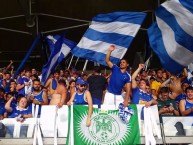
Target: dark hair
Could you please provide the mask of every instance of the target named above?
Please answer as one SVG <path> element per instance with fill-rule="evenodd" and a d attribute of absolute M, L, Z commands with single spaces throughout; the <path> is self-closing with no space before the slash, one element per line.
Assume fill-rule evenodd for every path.
<path fill-rule="evenodd" d="M 76 84 L 76 81 L 72 79 L 71 81 L 70 79 L 69 85 L 71 85 L 71 83 L 75 82 Z"/>
<path fill-rule="evenodd" d="M 1 92 L 5 93 L 5 89 L 4 88 L 0 88 L 0 92 Z"/>
<path fill-rule="evenodd" d="M 37 74 L 34 74 L 30 76 L 33 77 L 37 80 L 39 79 Z"/>
<path fill-rule="evenodd" d="M 101 73 L 101 67 L 99 66 L 95 66 L 94 69 L 95 72 L 97 73 Z"/>
<path fill-rule="evenodd" d="M 164 93 L 169 93 L 169 88 L 167 87 L 161 87 L 159 92 L 161 93 L 159 94 Z"/>
<path fill-rule="evenodd" d="M 140 79 L 139 82 L 144 81 L 148 87 L 149 85 L 150 87 L 148 80 L 144 79 Z"/>
<path fill-rule="evenodd" d="M 39 82 L 41 81 L 39 79 L 35 79 L 35 80 L 32 81 L 34 82 L 36 81 Z"/>
<path fill-rule="evenodd" d="M 59 74 L 61 72 L 59 70 L 55 70 L 54 73 L 54 74 L 57 73 Z"/>
<path fill-rule="evenodd" d="M 14 97 L 15 95 L 15 93 L 13 92 L 10 92 L 6 93 L 6 96 L 10 95 Z"/>
<path fill-rule="evenodd" d="M 7 74 L 11 75 L 11 73 L 7 71 L 6 73 L 5 71 L 5 76 Z"/>
<path fill-rule="evenodd" d="M 156 75 L 158 71 L 162 71 L 162 72 L 164 71 L 160 68 L 156 69 Z"/>
<path fill-rule="evenodd" d="M 128 64 L 129 64 L 128 60 L 125 58 L 123 58 L 119 61 L 125 60 L 127 63 Z"/>
<path fill-rule="evenodd" d="M 65 86 L 66 85 L 66 81 L 64 79 L 60 79 L 58 82 L 59 84 L 63 84 Z"/>
<path fill-rule="evenodd" d="M 191 86 L 190 86 L 185 89 L 185 93 L 187 93 L 188 90 L 192 90 L 193 92 L 193 87 Z"/>
<path fill-rule="evenodd" d="M 16 83 L 16 81 L 12 79 L 11 79 L 9 84 L 13 83 L 12 82 Z"/>

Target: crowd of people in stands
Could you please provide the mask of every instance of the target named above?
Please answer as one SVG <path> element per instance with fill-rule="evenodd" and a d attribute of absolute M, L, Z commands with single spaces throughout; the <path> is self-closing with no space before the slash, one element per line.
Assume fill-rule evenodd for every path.
<path fill-rule="evenodd" d="M 93 73 L 89 74 L 83 73 L 79 73 L 74 69 L 68 69 L 56 71 L 52 74 L 43 86 L 41 82 L 41 74 L 39 74 L 35 68 L 29 70 L 25 69 L 21 70 L 17 78 L 13 78 L 13 71 L 11 67 L 13 61 L 5 68 L 1 70 L 0 77 L 0 119 L 9 118 L 15 118 L 19 121 L 23 121 L 24 118 L 39 117 L 41 112 L 41 105 L 55 105 L 59 108 L 64 105 L 79 104 L 88 104 L 88 108 L 89 108 L 86 126 L 90 126 L 91 122 L 92 108 L 93 104 L 100 106 L 101 104 L 118 106 L 121 102 L 125 107 L 131 104 L 144 104 L 146 108 L 152 105 L 157 105 L 160 116 L 172 115 L 179 116 L 193 116 L 193 89 L 191 79 L 187 79 L 188 73 L 186 67 L 181 74 L 177 75 L 172 74 L 166 70 L 162 69 L 152 69 L 144 70 L 144 64 L 139 64 L 139 67 L 133 72 L 128 72 L 128 67 L 129 65 L 126 59 L 122 59 L 119 66 L 111 62 L 110 57 L 111 53 L 116 49 L 115 46 L 111 45 L 104 61 L 105 61 L 112 71 L 109 75 L 102 75 L 100 66 L 95 66 L 93 69 Z"/>

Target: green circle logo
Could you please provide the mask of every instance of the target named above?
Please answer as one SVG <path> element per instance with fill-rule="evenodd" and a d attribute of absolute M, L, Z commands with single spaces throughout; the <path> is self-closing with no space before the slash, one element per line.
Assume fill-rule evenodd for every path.
<path fill-rule="evenodd" d="M 99 114 L 93 118 L 92 119 L 93 124 L 92 127 L 89 127 L 89 132 L 91 136 L 96 142 L 104 144 L 108 144 L 115 141 L 117 137 L 118 137 L 120 132 L 120 128 L 118 122 L 111 116 L 105 113 L 101 113 L 103 114 Z"/>

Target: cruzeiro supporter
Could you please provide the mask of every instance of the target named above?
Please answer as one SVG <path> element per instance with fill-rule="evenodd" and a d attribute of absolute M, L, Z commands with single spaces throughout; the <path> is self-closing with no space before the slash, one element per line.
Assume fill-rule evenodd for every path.
<path fill-rule="evenodd" d="M 120 103 L 123 103 L 125 107 L 128 106 L 128 102 L 130 101 L 131 76 L 130 75 L 127 71 L 128 66 L 129 66 L 128 62 L 124 59 L 122 59 L 120 63 L 120 67 L 119 67 L 111 62 L 110 59 L 111 52 L 115 50 L 115 46 L 113 45 L 112 44 L 109 48 L 108 52 L 106 56 L 106 62 L 108 66 L 112 69 L 112 73 L 110 77 L 109 83 L 106 94 L 105 95 L 103 104 L 106 105 L 115 105 L 117 108 Z M 124 86 L 126 90 L 126 95 L 124 100 L 122 96 L 121 97 L 122 89 Z"/>
<path fill-rule="evenodd" d="M 42 90 L 40 81 L 37 79 L 36 78 L 33 82 L 33 91 L 30 97 L 30 108 L 32 109 L 32 113 L 33 117 L 37 117 L 38 116 L 34 116 L 36 112 L 37 105 L 39 105 L 38 114 L 36 115 L 40 115 L 41 111 L 41 105 L 48 105 L 48 101 L 47 92 L 46 92 Z"/>
<path fill-rule="evenodd" d="M 139 85 L 138 83 L 137 85 L 136 78 L 138 74 L 141 70 L 143 67 L 144 69 L 144 64 L 139 64 L 139 66 L 137 70 L 133 73 L 132 78 L 132 104 L 145 104 L 146 107 L 148 107 L 152 105 L 157 104 L 157 102 L 153 97 L 151 94 L 147 93 L 147 87 L 146 87 L 148 83 L 148 81 L 144 79 L 140 79 L 139 81 Z"/>
<path fill-rule="evenodd" d="M 100 106 L 102 103 L 103 98 L 104 96 L 104 92 L 106 88 L 107 82 L 106 78 L 102 75 L 101 74 L 101 68 L 99 66 L 95 66 L 94 69 L 93 74 L 88 77 L 87 81 L 89 85 L 89 87 L 88 87 L 92 97 L 93 103 L 93 104 L 97 104 L 100 108 Z"/>
<path fill-rule="evenodd" d="M 63 80 L 59 80 L 58 83 L 57 87 L 54 91 L 52 95 L 52 97 L 50 101 L 50 105 L 57 105 L 58 108 L 61 108 L 64 104 L 65 106 L 66 97 L 67 99 L 67 94 L 66 81 L 62 79 Z"/>
<path fill-rule="evenodd" d="M 67 104 L 67 105 L 71 105 L 73 101 L 75 105 L 87 105 L 88 103 L 88 114 L 87 118 L 86 125 L 88 128 L 91 124 L 91 120 L 92 110 L 93 106 L 92 99 L 90 92 L 87 90 L 86 89 L 86 83 L 83 79 L 79 78 L 76 82 L 77 88 L 76 92 L 74 93 Z"/>
<path fill-rule="evenodd" d="M 53 94 L 54 94 L 55 91 L 58 85 L 59 77 L 59 71 L 55 71 L 54 74 L 54 78 L 52 78 L 52 77 L 48 79 L 44 87 L 48 90 L 48 98 L 51 99 Z"/>

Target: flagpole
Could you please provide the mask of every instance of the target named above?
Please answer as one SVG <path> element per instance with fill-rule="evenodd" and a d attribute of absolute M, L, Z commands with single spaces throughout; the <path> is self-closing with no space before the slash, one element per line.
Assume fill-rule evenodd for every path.
<path fill-rule="evenodd" d="M 35 46 L 40 38 L 40 34 L 38 34 L 33 43 L 26 55 L 22 61 L 14 74 L 14 79 L 16 76 L 22 68 L 29 57 Z"/>
<path fill-rule="evenodd" d="M 71 65 L 74 55 L 72 55 L 68 68 L 69 69 Z"/>
<path fill-rule="evenodd" d="M 79 59 L 79 57 L 78 57 L 75 63 L 75 69 L 77 64 L 77 63 Z"/>
<path fill-rule="evenodd" d="M 85 71 L 87 66 L 88 60 L 86 60 L 84 65 L 82 73 Z"/>
<path fill-rule="evenodd" d="M 144 68 L 146 72 L 150 61 L 151 55 L 146 61 L 144 64 Z"/>

